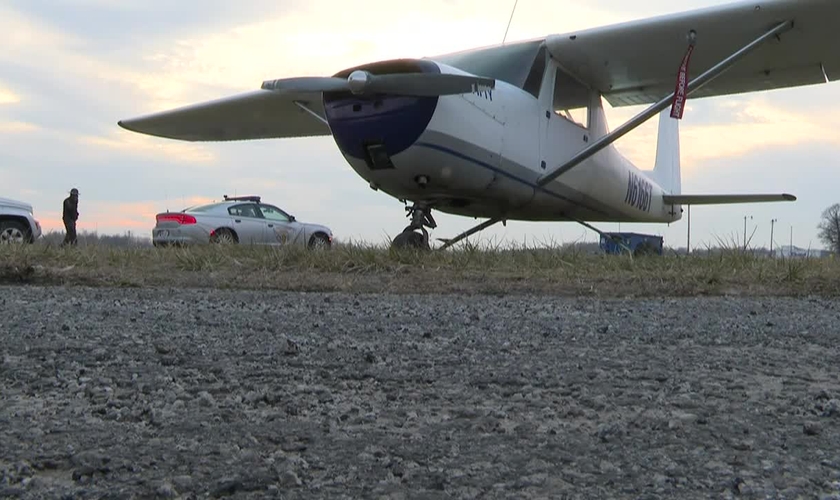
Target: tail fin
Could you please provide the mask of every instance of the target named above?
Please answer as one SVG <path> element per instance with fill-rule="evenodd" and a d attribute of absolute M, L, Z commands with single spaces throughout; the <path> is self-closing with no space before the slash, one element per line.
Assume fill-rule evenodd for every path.
<path fill-rule="evenodd" d="M 787 202 L 796 201 L 796 197 L 788 193 L 771 194 L 682 195 L 681 187 L 679 121 L 674 119 L 670 118 L 670 109 L 665 109 L 660 116 L 656 160 L 651 176 L 666 192 L 663 200 L 666 205 L 707 205 L 740 204 L 766 202 Z"/>
<path fill-rule="evenodd" d="M 680 146 L 679 133 L 679 120 L 670 118 L 670 109 L 665 109 L 660 115 L 655 166 L 651 176 L 668 194 L 677 195 L 681 194 Z"/>

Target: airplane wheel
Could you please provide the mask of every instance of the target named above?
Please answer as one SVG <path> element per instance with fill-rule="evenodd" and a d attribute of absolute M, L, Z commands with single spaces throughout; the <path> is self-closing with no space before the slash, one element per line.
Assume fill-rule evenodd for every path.
<path fill-rule="evenodd" d="M 404 231 L 394 238 L 392 244 L 392 248 L 402 249 L 406 248 L 428 250 L 429 248 L 428 243 L 424 243 L 424 239 L 423 234 L 413 231 Z"/>

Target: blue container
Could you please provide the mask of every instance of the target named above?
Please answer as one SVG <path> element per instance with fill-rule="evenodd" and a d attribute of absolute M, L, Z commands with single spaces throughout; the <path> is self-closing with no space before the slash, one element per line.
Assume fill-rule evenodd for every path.
<path fill-rule="evenodd" d="M 663 250 L 664 238 L 660 236 L 650 235 L 635 233 L 619 233 L 605 233 L 608 235 L 619 239 L 635 253 L 641 244 L 644 250 L 652 250 L 657 255 L 663 255 Z M 623 253 L 623 248 L 612 239 L 605 236 L 601 236 L 600 246 L 601 250 L 608 254 L 613 254 L 617 255 Z"/>

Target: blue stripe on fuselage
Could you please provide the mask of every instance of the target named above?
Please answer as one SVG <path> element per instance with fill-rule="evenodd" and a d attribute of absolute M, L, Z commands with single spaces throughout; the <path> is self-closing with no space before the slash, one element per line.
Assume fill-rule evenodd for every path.
<path fill-rule="evenodd" d="M 608 217 L 610 214 L 604 211 L 588 206 L 585 204 L 572 200 L 560 194 L 528 181 L 500 168 L 464 154 L 460 152 L 446 147 L 431 143 L 425 142 L 417 142 L 413 146 L 423 147 L 445 153 L 483 167 L 510 179 L 521 183 L 536 190 L 540 191 L 553 197 L 584 208 Z"/>

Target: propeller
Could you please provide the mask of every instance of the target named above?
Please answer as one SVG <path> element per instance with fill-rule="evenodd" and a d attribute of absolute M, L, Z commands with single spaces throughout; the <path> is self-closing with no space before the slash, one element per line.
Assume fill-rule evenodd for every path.
<path fill-rule="evenodd" d="M 454 95 L 495 89 L 495 79 L 461 75 L 428 73 L 407 73 L 374 75 L 364 70 L 356 70 L 351 73 L 347 79 L 332 77 L 300 77 L 263 81 L 261 88 L 265 90 L 293 92 L 326 92 L 349 91 L 356 95 L 369 94 L 387 94 L 426 97 L 431 96 Z"/>

